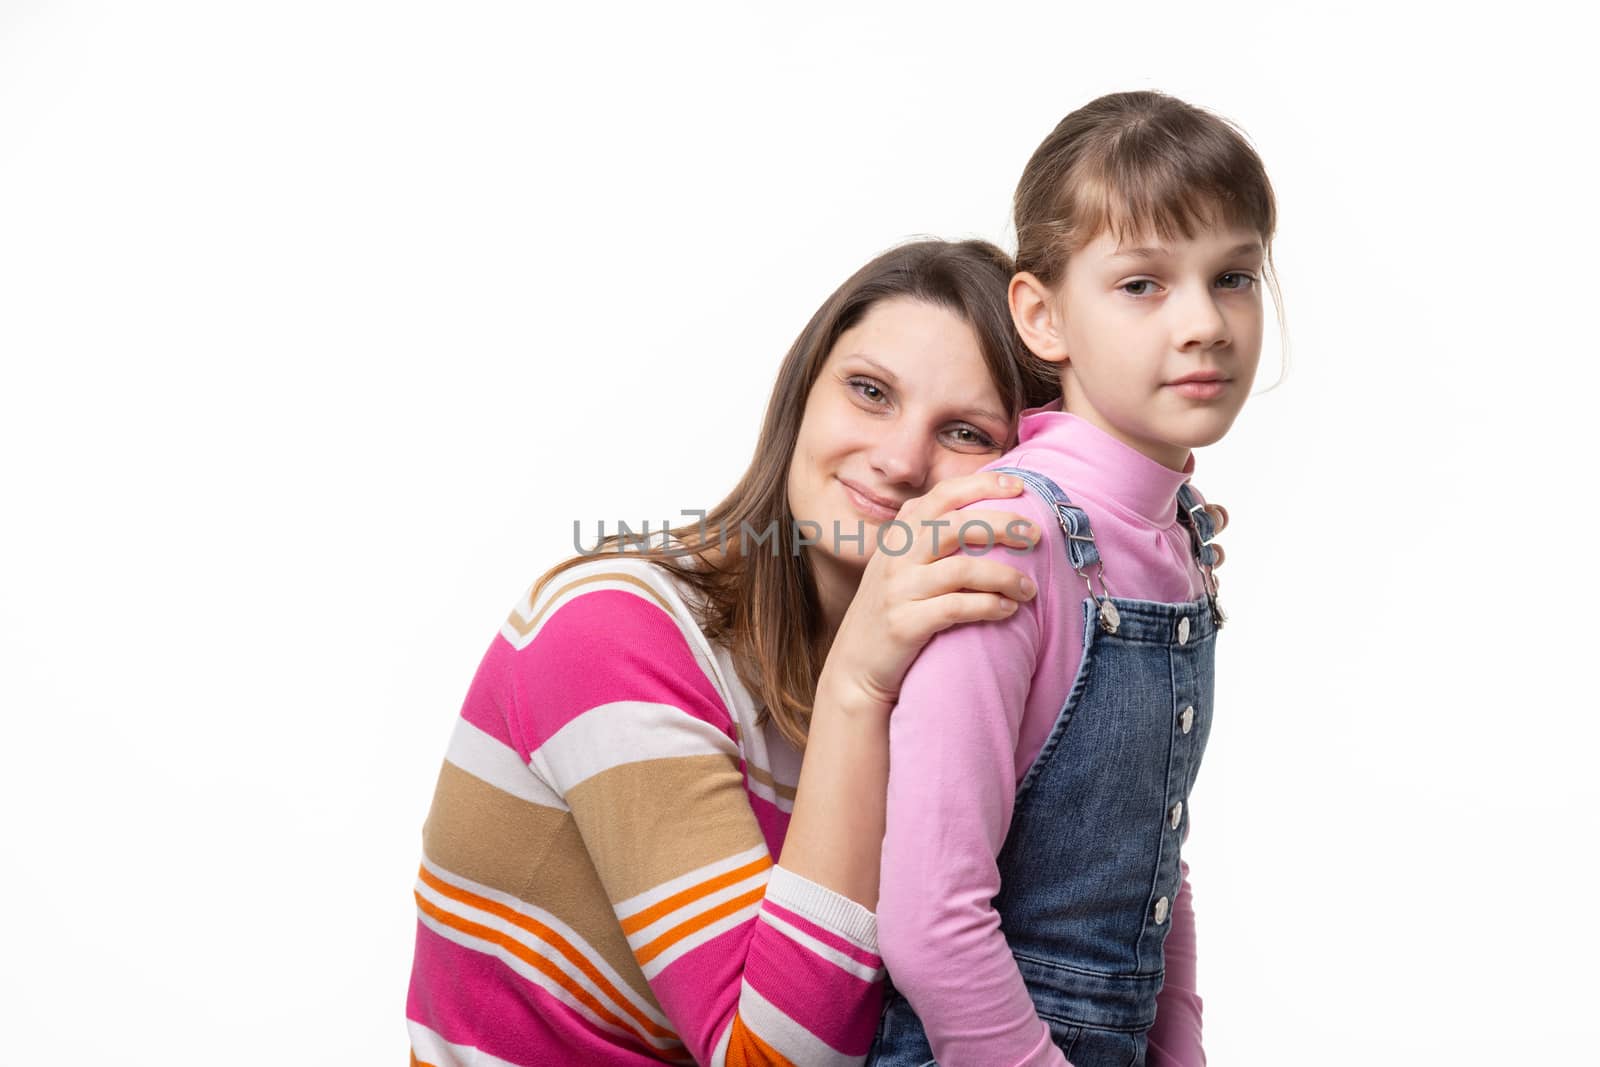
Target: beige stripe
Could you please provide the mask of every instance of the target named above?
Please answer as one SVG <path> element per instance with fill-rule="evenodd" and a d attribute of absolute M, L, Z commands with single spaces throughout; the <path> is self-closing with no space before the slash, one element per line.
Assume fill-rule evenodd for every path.
<path fill-rule="evenodd" d="M 568 790 L 566 797 L 597 867 L 605 872 L 611 901 L 622 902 L 676 877 L 764 843 L 736 761 L 732 756 L 704 755 L 641 761 L 605 770 Z"/>
<path fill-rule="evenodd" d="M 538 627 L 544 618 L 561 600 L 568 592 L 581 586 L 601 582 L 623 582 L 636 586 L 669 614 L 673 615 L 672 609 L 660 593 L 647 583 L 634 576 L 618 572 L 608 572 L 578 579 L 562 587 L 546 601 L 545 605 L 531 620 L 524 622 L 518 611 L 513 610 L 506 622 L 522 637 L 526 637 Z"/>
<path fill-rule="evenodd" d="M 770 788 L 781 798 L 792 801 L 796 798 L 796 788 L 779 783 L 766 769 L 747 763 L 745 767 L 750 778 Z"/>
<path fill-rule="evenodd" d="M 424 829 L 424 853 L 433 864 L 475 883 L 511 895 L 548 912 L 571 927 L 647 1003 L 658 1006 L 612 908 L 571 814 L 525 801 L 496 788 L 447 762 L 441 772 L 433 804 Z"/>

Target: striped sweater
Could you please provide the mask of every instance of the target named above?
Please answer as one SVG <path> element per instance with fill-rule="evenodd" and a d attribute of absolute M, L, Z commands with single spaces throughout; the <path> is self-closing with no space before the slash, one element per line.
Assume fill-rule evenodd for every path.
<path fill-rule="evenodd" d="M 769 725 L 755 725 L 756 705 L 737 677 L 727 650 L 706 641 L 689 607 L 691 595 L 668 572 L 636 558 L 606 555 L 564 572 L 515 608 L 481 662 L 455 726 L 423 835 L 423 857 L 415 892 L 419 920 L 407 1012 L 414 1063 L 500 1065 L 689 1063 L 712 1064 L 856 1064 L 865 1059 L 879 1016 L 883 974 L 872 912 L 775 864 L 792 810 L 801 757 Z"/>

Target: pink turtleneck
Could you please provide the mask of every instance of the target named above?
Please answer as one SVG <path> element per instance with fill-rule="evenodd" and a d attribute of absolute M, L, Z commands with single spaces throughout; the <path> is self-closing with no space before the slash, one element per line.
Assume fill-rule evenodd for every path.
<path fill-rule="evenodd" d="M 1032 490 L 1019 497 L 976 502 L 970 508 L 1017 511 L 1037 523 L 1046 535 L 1031 554 L 996 553 L 1035 580 L 1040 594 L 1007 620 L 961 625 L 935 636 L 912 666 L 891 719 L 891 765 L 878 916 L 880 948 L 892 981 L 920 1016 L 938 1061 L 955 1065 L 1061 1065 L 1067 1062 L 1033 1007 L 990 902 L 1000 888 L 996 859 L 1009 828 L 1016 790 L 1050 732 L 1078 670 L 1082 650 L 1084 586 L 1067 561 L 1054 511 Z M 1089 518 L 1115 597 L 1182 603 L 1204 595 L 1187 532 L 1176 520 L 1176 493 L 1194 467 L 1192 455 L 1184 471 L 1169 469 L 1075 415 L 1065 413 L 1059 402 L 1023 413 L 1017 448 L 988 466 L 1017 466 L 1048 475 Z M 1197 1067 L 1206 1061 L 1201 1046 L 1201 1000 L 1196 992 L 1193 914 L 1186 876 L 1175 902 L 1165 949 L 1166 973 L 1148 1051 L 1148 1067 Z"/>

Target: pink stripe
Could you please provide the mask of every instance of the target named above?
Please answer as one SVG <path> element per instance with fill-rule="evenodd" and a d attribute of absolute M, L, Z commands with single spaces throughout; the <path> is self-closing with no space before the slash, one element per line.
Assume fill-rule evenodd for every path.
<path fill-rule="evenodd" d="M 529 751 L 514 735 L 514 726 L 508 719 L 513 706 L 506 682 L 506 672 L 515 649 L 498 634 L 481 661 L 469 688 L 461 710 L 462 718 L 516 752 L 524 762 L 529 758 Z"/>
<path fill-rule="evenodd" d="M 749 800 L 766 843 L 769 853 L 773 856 L 780 855 L 791 815 L 763 797 L 750 792 Z"/>
<path fill-rule="evenodd" d="M 636 701 L 668 704 L 713 725 L 733 738 L 733 721 L 672 618 L 654 604 L 638 596 L 621 591 L 599 590 L 579 595 L 546 618 L 533 642 L 515 655 L 512 671 L 520 729 L 536 748 L 578 715 L 592 708 L 617 701 Z"/>
<path fill-rule="evenodd" d="M 742 968 L 749 942 L 759 922 L 752 918 L 704 943 L 668 965 L 650 982 L 663 1011 L 679 1025 L 679 1034 L 700 1063 L 708 1062 L 713 1048 L 735 1012 L 741 985 Z"/>
<path fill-rule="evenodd" d="M 659 1066 L 661 1060 L 622 1037 L 600 1031 L 570 1009 L 490 955 L 462 947 L 434 932 L 419 921 L 406 1017 L 423 1024 L 451 1043 L 473 1047 L 505 1060 L 530 1067 L 559 1063 L 581 1063 L 620 1067 Z"/>
<path fill-rule="evenodd" d="M 763 902 L 764 909 L 785 920 L 809 935 L 868 967 L 875 968 L 882 966 L 881 959 L 830 930 L 776 903 L 769 895 Z"/>
<path fill-rule="evenodd" d="M 881 1014 L 883 982 L 862 980 L 802 947 L 768 924 L 760 923 L 751 941 L 744 974 L 745 981 L 790 1019 L 836 1050 L 847 1055 L 864 1055 L 870 1048 Z"/>

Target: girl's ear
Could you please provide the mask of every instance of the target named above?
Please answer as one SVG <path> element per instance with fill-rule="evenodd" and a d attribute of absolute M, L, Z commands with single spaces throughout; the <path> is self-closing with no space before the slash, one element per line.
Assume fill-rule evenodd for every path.
<path fill-rule="evenodd" d="M 1048 362 L 1059 363 L 1067 360 L 1063 326 L 1056 308 L 1051 289 L 1030 272 L 1020 272 L 1012 277 L 1008 290 L 1008 300 L 1013 321 L 1023 341 L 1035 355 Z"/>

